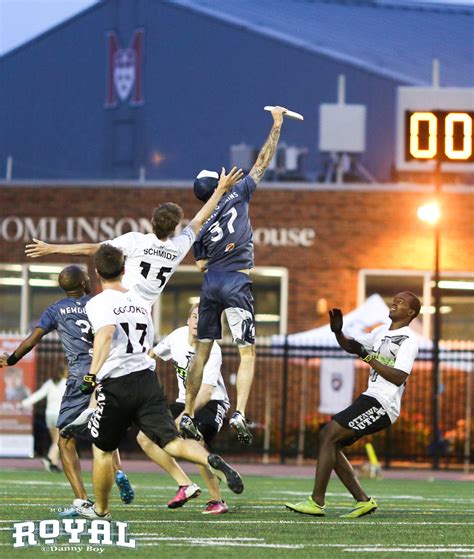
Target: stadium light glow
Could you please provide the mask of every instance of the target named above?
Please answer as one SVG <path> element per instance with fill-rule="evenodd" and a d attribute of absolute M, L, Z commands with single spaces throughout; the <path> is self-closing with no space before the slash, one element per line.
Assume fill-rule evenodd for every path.
<path fill-rule="evenodd" d="M 441 214 L 440 208 L 438 202 L 434 201 L 423 205 L 418 208 L 417 213 L 418 218 L 422 221 L 430 224 L 435 225 L 439 221 Z"/>
<path fill-rule="evenodd" d="M 474 290 L 474 281 L 461 281 L 447 280 L 443 280 L 439 282 L 439 287 L 443 289 L 453 289 L 470 290 Z"/>

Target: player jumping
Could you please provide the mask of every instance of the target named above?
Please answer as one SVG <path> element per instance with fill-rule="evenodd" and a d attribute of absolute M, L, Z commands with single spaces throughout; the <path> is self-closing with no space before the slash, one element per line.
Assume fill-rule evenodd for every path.
<path fill-rule="evenodd" d="M 275 153 L 286 108 L 276 107 L 271 111 L 274 121 L 268 137 L 259 154 L 257 159 L 248 176 L 238 183 L 220 203 L 199 234 L 194 245 L 194 254 L 199 270 L 205 271 L 199 308 L 198 341 L 196 347 L 196 355 L 189 370 L 187 383 L 186 406 L 180 424 L 182 435 L 200 440 L 201 435 L 194 421 L 195 403 L 201 386 L 204 367 L 209 357 L 214 340 L 221 339 L 221 316 L 224 311 L 233 337 L 239 349 L 240 361 L 237 377 L 237 407 L 229 422 L 237 432 L 239 440 L 245 444 L 250 444 L 252 439 L 245 413 L 254 374 L 256 356 L 255 349 L 255 328 L 254 303 L 251 288 L 250 270 L 254 267 L 253 233 L 249 218 L 249 203 L 258 183 L 262 178 Z M 217 188 L 217 172 L 201 171 L 194 184 L 194 193 L 199 200 L 206 202 Z"/>
<path fill-rule="evenodd" d="M 295 504 L 287 503 L 286 508 L 299 513 L 325 517 L 325 496 L 332 469 L 356 500 L 356 507 L 342 518 L 357 518 L 375 512 L 377 504 L 373 498 L 367 496 L 354 474 L 352 466 L 342 451 L 342 447 L 351 445 L 362 437 L 387 428 L 396 421 L 400 413 L 401 399 L 415 359 L 418 353 L 418 343 L 415 333 L 409 328 L 409 324 L 420 312 L 421 304 L 418 298 L 410 291 L 399 292 L 393 299 L 389 314 L 392 322 L 390 326 L 382 325 L 357 340 L 346 338 L 342 332 L 343 318 L 340 309 L 331 309 L 330 314 L 330 326 L 340 346 L 347 352 L 358 356 L 371 366 L 368 388 L 351 406 L 336 414 L 333 418 L 321 431 L 319 437 L 319 454 L 313 493 L 304 501 Z"/>

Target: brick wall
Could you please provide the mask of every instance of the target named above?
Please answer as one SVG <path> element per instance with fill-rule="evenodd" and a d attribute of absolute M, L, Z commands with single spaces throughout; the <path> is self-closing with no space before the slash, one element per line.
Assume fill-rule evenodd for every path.
<path fill-rule="evenodd" d="M 420 222 L 416 216 L 417 208 L 431 198 L 425 191 L 384 190 L 368 185 L 354 190 L 280 190 L 265 186 L 256 192 L 251 205 L 251 217 L 254 228 L 314 228 L 315 236 L 311 246 L 282 246 L 260 245 L 255 248 L 256 266 L 283 266 L 289 269 L 289 298 L 288 331 L 293 332 L 320 326 L 326 319 L 316 314 L 315 305 L 318 299 L 325 298 L 330 306 L 340 306 L 345 313 L 357 304 L 358 271 L 365 268 L 378 269 L 430 270 L 433 266 L 433 233 L 429 226 Z M 2 186 L 0 192 L 0 262 L 25 262 L 24 240 L 6 241 L 1 229 L 7 216 L 30 217 L 37 220 L 42 217 L 129 217 L 136 219 L 150 217 L 153 207 L 165 201 L 174 201 L 182 206 L 186 217 L 192 217 L 199 207 L 190 189 L 165 187 L 145 188 L 136 186 L 113 188 Z M 440 268 L 445 271 L 474 271 L 474 192 L 459 188 L 460 192 L 444 193 Z M 192 264 L 192 258 L 189 254 L 183 263 Z M 47 261 L 62 261 L 55 257 Z"/>

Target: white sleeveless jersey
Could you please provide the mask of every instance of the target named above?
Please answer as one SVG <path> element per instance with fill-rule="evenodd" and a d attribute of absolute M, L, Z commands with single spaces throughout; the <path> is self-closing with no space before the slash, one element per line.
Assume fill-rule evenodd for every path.
<path fill-rule="evenodd" d="M 369 334 L 358 336 L 357 338 L 369 352 L 375 355 L 376 360 L 386 365 L 400 370 L 410 375 L 415 360 L 418 354 L 418 341 L 415 333 L 407 326 L 393 330 L 389 330 L 389 326 L 383 325 L 376 328 Z M 364 394 L 373 397 L 380 403 L 387 413 L 392 423 L 397 419 L 400 413 L 401 400 L 405 387 L 405 383 L 399 387 L 380 376 L 375 370 L 371 369 L 367 389 Z"/>
<path fill-rule="evenodd" d="M 148 304 L 132 290 L 125 293 L 111 289 L 106 289 L 86 303 L 86 310 L 94 335 L 103 327 L 109 325 L 116 326 L 109 354 L 105 362 L 97 375 L 97 380 L 102 380 L 106 378 L 115 378 L 127 375 L 131 373 L 155 368 L 155 363 L 148 353 L 153 344 L 154 334 L 153 325 Z"/>
<path fill-rule="evenodd" d="M 105 242 L 121 249 L 126 257 L 125 272 L 122 282 L 123 286 L 128 289 L 134 289 L 151 307 L 162 292 L 168 281 L 195 241 L 195 233 L 189 225 L 178 235 L 165 241 L 161 241 L 152 233 L 146 234 L 135 232 L 127 233 L 112 240 Z"/>
<path fill-rule="evenodd" d="M 196 350 L 189 344 L 188 339 L 189 330 L 188 326 L 184 326 L 173 331 L 157 345 L 153 348 L 153 352 L 164 361 L 172 359 L 175 367 L 178 382 L 179 394 L 176 402 L 185 403 L 186 397 L 186 381 L 190 363 Z M 220 346 L 214 341 L 209 358 L 204 368 L 202 383 L 210 385 L 214 387 L 211 395 L 211 400 L 216 400 L 224 403 L 228 410 L 230 404 L 221 371 L 222 361 L 222 354 Z"/>

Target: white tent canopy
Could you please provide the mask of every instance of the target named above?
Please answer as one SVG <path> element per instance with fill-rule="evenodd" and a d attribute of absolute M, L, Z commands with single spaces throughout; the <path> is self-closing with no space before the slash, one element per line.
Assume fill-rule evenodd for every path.
<path fill-rule="evenodd" d="M 357 339 L 361 334 L 369 332 L 374 328 L 382 324 L 390 324 L 389 313 L 389 308 L 379 294 L 373 294 L 360 306 L 348 313 L 344 315 L 344 320 L 343 331 L 346 336 Z M 307 346 L 339 347 L 334 334 L 331 330 L 329 324 L 321 327 L 298 333 L 288 335 L 287 342 L 290 347 Z M 285 336 L 278 335 L 272 337 L 272 345 L 284 345 L 285 341 Z M 420 348 L 431 348 L 431 340 L 426 339 L 419 336 Z"/>

